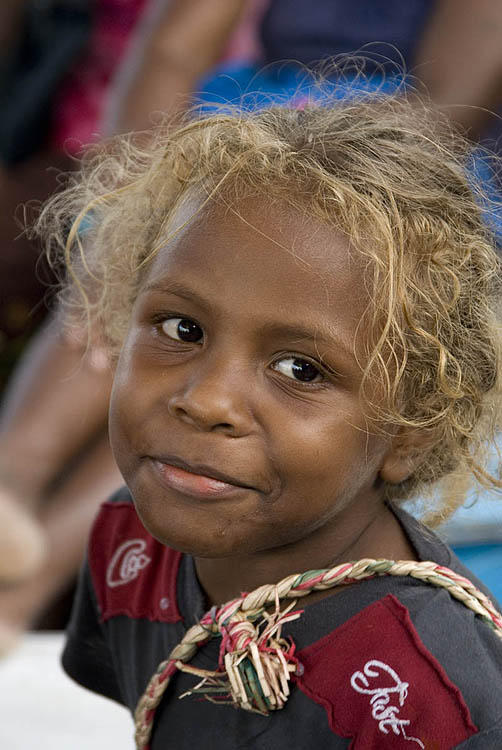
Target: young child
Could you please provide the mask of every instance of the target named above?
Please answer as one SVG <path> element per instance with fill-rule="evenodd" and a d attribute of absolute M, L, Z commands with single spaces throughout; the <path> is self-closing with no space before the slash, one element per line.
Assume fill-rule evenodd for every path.
<path fill-rule="evenodd" d="M 483 588 L 436 535 L 402 509 L 402 502 L 433 487 L 427 518 L 431 525 L 448 516 L 463 499 L 468 475 L 492 487 L 501 484 L 482 467 L 481 450 L 497 426 L 500 338 L 495 306 L 501 289 L 496 254 L 464 171 L 466 153 L 435 117 L 397 96 L 361 96 L 350 102 L 308 104 L 303 110 L 279 106 L 248 114 L 224 113 L 190 123 L 175 133 L 160 130 L 150 152 L 137 150 L 125 139 L 90 161 L 82 179 L 46 208 L 39 223 L 64 249 L 70 283 L 64 299 L 72 316 L 81 306 L 91 325 L 100 320 L 118 357 L 110 411 L 111 443 L 127 487 L 102 506 L 93 528 L 63 658 L 64 667 L 76 681 L 135 710 L 137 748 L 299 749 L 310 748 L 502 748 L 502 619 Z M 65 241 L 69 217 L 80 215 Z"/>

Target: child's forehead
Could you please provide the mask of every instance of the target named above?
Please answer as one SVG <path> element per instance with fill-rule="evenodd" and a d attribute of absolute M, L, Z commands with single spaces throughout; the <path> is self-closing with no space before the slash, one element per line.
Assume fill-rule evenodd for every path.
<path fill-rule="evenodd" d="M 341 229 L 318 218 L 304 205 L 290 203 L 283 198 L 275 196 L 251 195 L 241 198 L 218 196 L 208 199 L 199 193 L 193 192 L 185 195 L 169 218 L 163 250 L 164 260 L 171 255 L 182 257 L 188 246 L 200 243 L 209 246 L 223 241 L 235 251 L 223 258 L 230 267 L 234 265 L 240 244 L 244 241 L 255 246 L 258 256 L 260 247 L 266 248 L 272 263 L 278 268 L 290 266 L 300 278 L 303 271 L 317 274 L 320 281 L 360 281 L 364 272 L 365 262 L 360 252 L 353 247 Z"/>

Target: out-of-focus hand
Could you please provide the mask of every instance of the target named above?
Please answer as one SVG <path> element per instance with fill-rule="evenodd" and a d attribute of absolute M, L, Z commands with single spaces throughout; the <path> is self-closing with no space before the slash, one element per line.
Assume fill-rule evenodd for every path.
<path fill-rule="evenodd" d="M 492 111 L 498 107 L 502 100 L 502 3 L 492 0 L 438 0 L 418 46 L 412 72 L 424 84 L 433 102 L 474 139 L 481 135 L 485 127 L 495 120 Z"/>
<path fill-rule="evenodd" d="M 143 131 L 152 127 L 152 115 L 161 112 L 171 117 L 185 110 L 199 80 L 219 59 L 232 32 L 236 27 L 246 4 L 244 0 L 157 0 L 151 0 L 152 14 L 156 14 L 155 23 L 144 23 L 138 37 L 131 46 L 130 53 L 118 74 L 116 84 L 111 93 L 108 110 L 104 117 L 103 130 L 106 136 L 116 132 Z"/>
<path fill-rule="evenodd" d="M 45 535 L 40 524 L 27 508 L 6 489 L 0 487 L 0 585 L 15 583 L 31 576 L 39 570 L 46 556 L 47 550 Z"/>

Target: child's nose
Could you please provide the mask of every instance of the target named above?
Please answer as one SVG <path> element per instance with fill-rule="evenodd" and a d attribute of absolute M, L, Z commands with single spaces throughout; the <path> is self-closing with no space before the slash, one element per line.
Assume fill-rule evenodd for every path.
<path fill-rule="evenodd" d="M 169 399 L 168 410 L 172 416 L 203 431 L 219 431 L 235 437 L 247 435 L 252 428 L 253 417 L 249 399 L 249 387 L 242 369 L 227 362 L 227 366 L 218 364 L 198 369 Z"/>

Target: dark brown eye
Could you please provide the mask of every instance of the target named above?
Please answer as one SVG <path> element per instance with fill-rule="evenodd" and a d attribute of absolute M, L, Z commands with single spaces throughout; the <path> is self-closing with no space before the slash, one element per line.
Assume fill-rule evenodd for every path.
<path fill-rule="evenodd" d="M 194 343 L 198 343 L 203 337 L 203 332 L 199 325 L 189 319 L 172 317 L 165 320 L 162 324 L 162 331 L 170 338 L 180 341 Z"/>
<path fill-rule="evenodd" d="M 305 359 L 297 357 L 284 357 L 273 364 L 273 368 L 289 378 L 303 382 L 311 382 L 322 379 L 322 375 L 319 369 L 312 363 Z"/>

